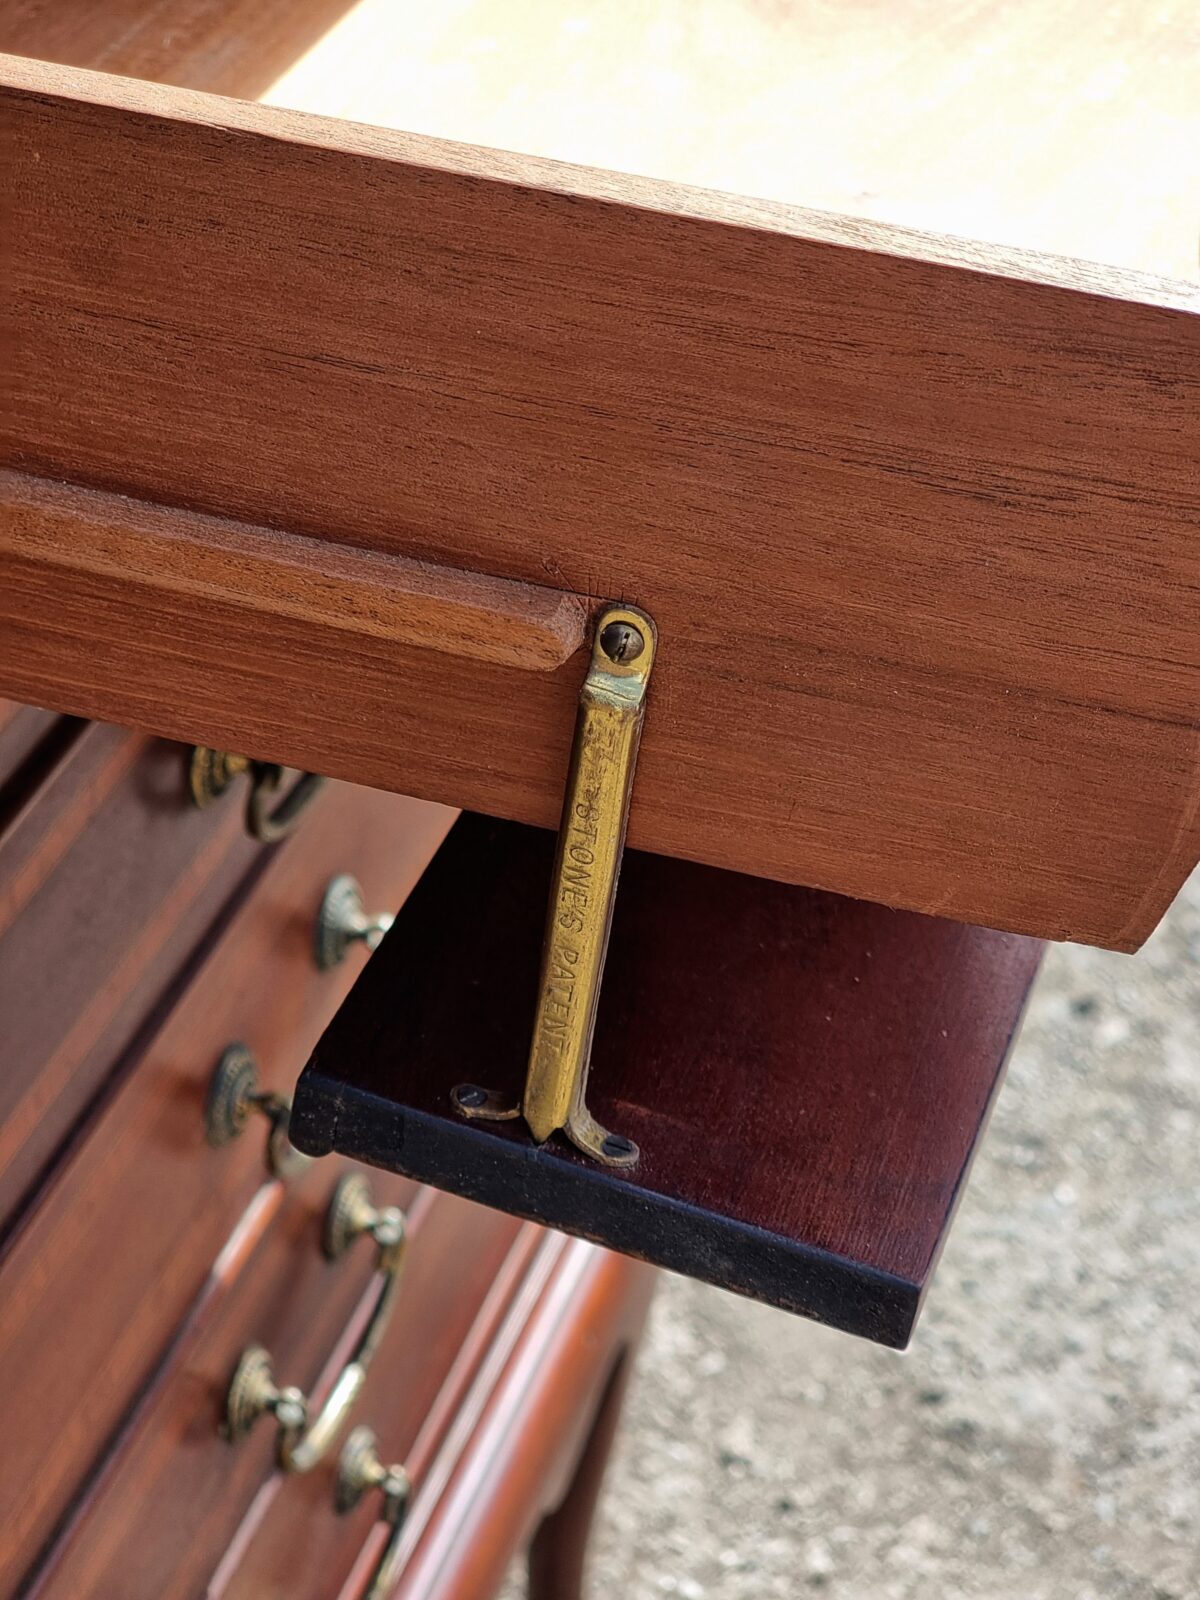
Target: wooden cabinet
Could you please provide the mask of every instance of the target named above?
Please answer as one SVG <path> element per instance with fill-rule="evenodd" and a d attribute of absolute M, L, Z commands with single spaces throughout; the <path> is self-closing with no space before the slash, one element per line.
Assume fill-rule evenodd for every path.
<path fill-rule="evenodd" d="M 11 1224 L 15 1209 L 37 1184 L 54 1151 L 105 1085 L 122 1053 L 131 1048 L 146 1018 L 245 877 L 258 853 L 232 808 L 200 812 L 188 803 L 179 747 L 110 727 L 75 723 L 45 730 L 40 747 L 29 752 L 34 786 L 15 800 L 0 839 L 0 1011 L 4 1018 L 6 1067 L 0 1092 L 0 1218 Z"/>

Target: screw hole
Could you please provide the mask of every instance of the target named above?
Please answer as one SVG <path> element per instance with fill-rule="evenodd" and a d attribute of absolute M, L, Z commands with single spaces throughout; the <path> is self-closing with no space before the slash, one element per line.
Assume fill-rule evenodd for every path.
<path fill-rule="evenodd" d="M 602 1150 L 605 1155 L 611 1158 L 627 1157 L 634 1152 L 635 1147 L 632 1141 L 623 1136 L 615 1134 L 607 1134 L 604 1139 L 602 1145 Z"/>

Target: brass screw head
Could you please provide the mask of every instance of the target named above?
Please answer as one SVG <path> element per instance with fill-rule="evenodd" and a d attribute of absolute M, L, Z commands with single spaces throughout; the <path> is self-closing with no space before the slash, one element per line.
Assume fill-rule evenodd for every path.
<path fill-rule="evenodd" d="M 600 636 L 601 649 L 614 664 L 627 664 L 639 658 L 645 649 L 645 640 L 642 632 L 629 622 L 615 621 L 606 626 Z"/>

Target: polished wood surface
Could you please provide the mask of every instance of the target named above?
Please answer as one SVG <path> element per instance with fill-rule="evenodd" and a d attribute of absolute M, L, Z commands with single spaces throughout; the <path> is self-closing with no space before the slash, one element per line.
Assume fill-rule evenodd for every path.
<path fill-rule="evenodd" d="M 333 1148 L 889 1344 L 904 1346 L 913 1328 L 1042 954 L 1039 942 L 636 853 L 626 854 L 600 1004 L 588 1101 L 600 1124 L 637 1142 L 642 1156 L 633 1170 L 606 1169 L 556 1138 L 537 1148 L 520 1122 L 467 1122 L 452 1110 L 451 1091 L 466 1080 L 518 1097 L 524 1081 L 554 840 L 547 832 L 462 817 L 312 1056 L 297 1087 L 292 1123 L 297 1144 L 316 1154 Z"/>
<path fill-rule="evenodd" d="M 278 625 L 345 632 L 349 649 L 368 649 L 379 639 L 525 671 L 553 671 L 583 646 L 587 624 L 587 598 L 542 586 L 506 580 L 275 532 L 191 513 L 165 510 L 134 501 L 0 470 L 0 509 L 6 548 L 23 561 L 140 586 L 158 598 L 158 605 L 185 606 L 221 632 L 240 611 L 252 610 L 266 635 Z"/>
<path fill-rule="evenodd" d="M 295 1045 L 336 1003 L 362 959 L 354 953 L 335 972 L 317 972 L 312 957 L 313 913 L 332 870 L 358 873 L 372 906 L 401 902 L 451 816 L 437 807 L 333 786 L 281 847 L 255 852 L 235 909 L 216 920 L 178 993 L 151 1010 L 139 1042 L 23 1208 L 0 1265 L 0 1389 L 6 1395 L 0 1594 L 40 1600 L 83 1594 L 150 1600 L 207 1594 L 214 1600 L 278 1593 L 323 1600 L 378 1551 L 370 1496 L 351 1518 L 332 1512 L 333 1457 L 304 1479 L 282 1477 L 273 1465 L 274 1426 L 266 1419 L 234 1447 L 219 1432 L 225 1392 L 241 1349 L 260 1340 L 271 1350 L 280 1381 L 300 1383 L 318 1407 L 335 1382 L 375 1303 L 369 1243 L 331 1266 L 319 1248 L 324 1214 L 342 1163 L 321 1163 L 281 1182 L 264 1171 L 264 1127 L 252 1121 L 238 1141 L 215 1151 L 202 1141 L 203 1098 L 220 1043 L 237 1033 L 256 1048 L 266 1086 L 285 1087 Z M 374 1199 L 407 1206 L 410 1242 L 400 1295 L 359 1406 L 405 1455 L 417 1487 L 414 1561 L 481 1598 L 480 1572 L 494 1591 L 513 1553 L 536 1532 L 537 1594 L 573 1600 L 619 1400 L 618 1381 L 643 1317 L 653 1275 L 513 1219 L 395 1177 L 373 1175 Z M 65 743 L 10 822 L 0 853 L 12 930 L 29 925 L 41 891 L 84 842 L 102 859 L 126 815 L 141 822 L 147 794 L 158 793 L 186 841 L 189 812 L 179 806 L 185 755 L 118 730 L 62 725 Z M 517 1371 L 531 1410 L 497 1432 L 489 1419 Z M 236 792 L 204 816 L 208 826 L 242 824 Z M 173 780 L 124 789 L 130 773 L 157 773 L 163 760 Z M 469 1473 L 466 1519 L 459 1483 Z"/>
<path fill-rule="evenodd" d="M 0 1076 L 0 1240 L 125 1051 L 170 983 L 183 971 L 198 944 L 262 852 L 244 832 L 236 803 L 200 812 L 186 798 L 184 752 L 178 747 L 105 726 L 77 724 L 51 739 L 54 757 L 0 833 L 0 1020 L 6 1065 Z"/>
<path fill-rule="evenodd" d="M 581 1600 L 586 1593 L 585 1578 L 590 1536 L 611 1452 L 615 1442 L 633 1364 L 633 1350 L 627 1347 L 617 1360 L 606 1383 L 593 1423 L 571 1480 L 560 1501 L 545 1516 L 530 1543 L 528 1556 L 529 1600 Z"/>
<path fill-rule="evenodd" d="M 663 635 L 629 837 L 642 847 L 1004 927 L 1131 948 L 1145 937 L 1200 852 L 1193 454 L 1200 344 L 1194 286 L 886 227 L 16 62 L 2 104 L 14 147 L 14 382 L 2 402 L 7 463 L 335 543 L 645 604 Z M 515 694 L 500 670 L 386 644 L 352 651 L 339 631 L 211 616 L 138 583 L 9 554 L 5 557 L 0 690 L 543 824 L 556 821 L 577 675 L 564 670 Z M 138 193 L 137 228 L 122 197 Z"/>
<path fill-rule="evenodd" d="M 243 1040 L 257 1055 L 264 1086 L 286 1091 L 302 1058 L 350 986 L 360 955 L 327 973 L 317 972 L 313 950 L 314 921 L 325 885 L 337 872 L 354 872 L 368 894 L 399 905 L 439 842 L 450 818 L 442 809 L 382 794 L 334 789 L 321 797 L 296 834 L 283 845 L 201 970 L 153 1036 L 23 1223 L 0 1267 L 0 1392 L 6 1396 L 6 1449 L 0 1453 L 0 1499 L 6 1507 L 5 1537 L 0 1548 L 0 1594 L 36 1554 L 166 1345 L 264 1174 L 265 1128 L 252 1122 L 239 1139 L 219 1150 L 207 1146 L 203 1109 L 211 1076 L 226 1045 Z"/>
<path fill-rule="evenodd" d="M 652 1289 L 654 1275 L 638 1264 L 576 1241 L 547 1241 L 547 1254 L 557 1247 L 553 1276 L 507 1340 L 497 1338 L 493 1373 L 485 1370 L 431 1473 L 440 1491 L 414 1506 L 405 1528 L 405 1562 L 393 1600 L 474 1600 L 496 1593 L 512 1560 L 571 1486 L 615 1372 L 639 1336 Z M 379 1548 L 378 1533 L 337 1600 L 352 1600 Z M 555 1594 L 554 1600 L 583 1600 L 566 1588 Z"/>

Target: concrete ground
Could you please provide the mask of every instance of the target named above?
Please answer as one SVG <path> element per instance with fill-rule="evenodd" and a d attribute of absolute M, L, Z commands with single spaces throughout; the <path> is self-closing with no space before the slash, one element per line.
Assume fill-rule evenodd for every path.
<path fill-rule="evenodd" d="M 594 1539 L 593 1600 L 759 1600 L 810 1595 L 844 1600 L 1198 1600 L 1200 1582 L 1200 873 L 1145 949 L 1134 958 L 1063 946 L 1051 950 L 990 1128 L 910 1351 L 901 1356 L 694 1283 L 664 1277 Z"/>

